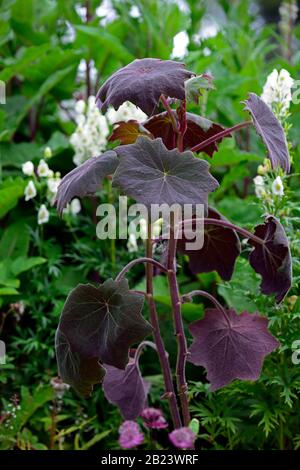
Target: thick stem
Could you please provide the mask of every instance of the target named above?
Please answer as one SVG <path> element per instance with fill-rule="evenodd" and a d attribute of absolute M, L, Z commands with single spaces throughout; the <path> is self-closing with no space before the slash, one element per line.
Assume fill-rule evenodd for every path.
<path fill-rule="evenodd" d="M 118 281 L 122 280 L 127 272 L 133 267 L 138 264 L 145 263 L 152 265 L 156 266 L 157 267 L 161 270 L 165 272 L 167 272 L 167 270 L 162 264 L 150 257 L 141 257 L 143 258 L 134 259 L 123 268 L 116 277 L 115 280 Z"/>
<path fill-rule="evenodd" d="M 241 123 L 240 123 L 230 128 L 225 129 L 219 133 L 214 135 L 191 148 L 190 150 L 193 152 L 199 151 L 211 144 L 229 135 L 233 132 L 237 131 L 243 128 L 253 124 L 252 121 L 246 121 Z"/>
<path fill-rule="evenodd" d="M 161 94 L 160 99 L 161 101 L 168 114 L 171 121 L 174 132 L 177 134 L 179 133 L 179 130 L 177 121 L 172 109 L 169 104 L 165 96 Z"/>
<path fill-rule="evenodd" d="M 150 318 L 153 329 L 154 338 L 164 379 L 166 393 L 164 395 L 168 400 L 173 423 L 175 428 L 181 428 L 181 420 L 174 388 L 167 350 L 166 352 L 164 343 L 161 335 L 156 307 L 153 297 L 153 266 L 149 263 L 147 263 L 146 268 L 147 296 L 150 314 Z M 147 260 L 152 258 L 151 227 L 150 221 L 148 222 L 148 234 L 146 250 Z"/>
<path fill-rule="evenodd" d="M 174 221 L 174 213 L 170 213 L 170 236 L 168 252 L 168 277 L 174 324 L 178 347 L 177 362 L 176 366 L 177 386 L 178 392 L 180 399 L 182 410 L 184 426 L 188 426 L 190 421 L 190 417 L 188 399 L 188 388 L 185 376 L 185 370 L 188 351 L 187 350 L 187 344 L 183 324 L 181 312 L 181 301 L 179 293 L 176 272 L 176 239 Z"/>

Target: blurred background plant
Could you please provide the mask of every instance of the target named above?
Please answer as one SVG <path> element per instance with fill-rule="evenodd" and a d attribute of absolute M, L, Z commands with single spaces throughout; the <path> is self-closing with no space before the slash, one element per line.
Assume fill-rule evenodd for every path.
<path fill-rule="evenodd" d="M 204 374 L 189 364 L 188 376 L 192 379 L 191 398 L 193 414 L 200 422 L 197 445 L 210 449 L 294 449 L 300 447 L 299 416 L 300 369 L 292 360 L 295 342 L 300 339 L 300 234 L 299 182 L 300 164 L 300 95 L 299 91 L 300 65 L 300 28 L 297 1 L 203 0 L 94 0 L 78 1 L 0 0 L 0 78 L 6 89 L 6 104 L 0 104 L 0 338 L 6 342 L 6 365 L 0 365 L 0 449 L 61 449 L 118 448 L 118 429 L 122 421 L 115 407 L 107 405 L 98 387 L 90 401 L 83 400 L 58 381 L 54 351 L 54 334 L 66 294 L 78 282 L 98 282 L 117 273 L 132 257 L 132 251 L 143 251 L 142 243 L 132 239 L 114 242 L 96 239 L 96 207 L 101 202 L 117 202 L 109 180 L 96 197 L 72 201 L 60 220 L 53 205 L 60 177 L 88 158 L 110 148 L 109 135 L 114 123 L 125 118 L 143 121 L 143 113 L 128 102 L 117 111 L 110 109 L 103 116 L 95 105 L 94 98 L 98 85 L 113 72 L 136 58 L 148 57 L 171 58 L 185 61 L 189 69 L 199 73 L 207 72 L 213 76 L 215 89 L 201 97 L 200 114 L 225 126 L 232 126 L 244 116 L 242 104 L 249 90 L 261 95 L 280 117 L 286 131 L 293 164 L 291 176 L 270 170 L 264 149 L 248 129 L 223 142 L 211 161 L 213 175 L 222 183 L 210 201 L 230 220 L 248 228 L 260 222 L 262 214 L 267 211 L 281 218 L 289 236 L 294 263 L 294 285 L 283 304 L 275 308 L 273 300 L 259 294 L 259 280 L 242 257 L 238 260 L 231 283 L 224 283 L 215 272 L 195 276 L 190 272 L 185 257 L 181 258 L 179 279 L 183 293 L 203 287 L 237 310 L 260 311 L 268 316 L 274 333 L 281 341 L 281 349 L 266 360 L 262 377 L 257 383 L 236 382 L 214 394 L 208 391 Z M 164 277 L 156 275 L 154 284 L 159 313 L 171 360 L 174 344 L 168 317 L 170 302 Z M 147 349 L 141 358 L 143 373 L 151 384 L 150 405 L 161 404 L 162 380 L 154 353 Z M 143 445 L 149 448 L 165 448 L 171 445 L 164 429 L 153 439 L 152 431 L 146 431 Z M 184 304 L 183 313 L 187 322 L 201 317 L 205 304 Z M 129 281 L 138 289 L 143 287 L 143 269 L 136 268 Z M 167 419 L 167 408 L 162 404 Z"/>

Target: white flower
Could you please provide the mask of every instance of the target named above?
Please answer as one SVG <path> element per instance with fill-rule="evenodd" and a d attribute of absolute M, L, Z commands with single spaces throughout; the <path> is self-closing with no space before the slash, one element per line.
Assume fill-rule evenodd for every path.
<path fill-rule="evenodd" d="M 263 88 L 263 92 L 261 96 L 262 100 L 271 107 L 273 107 L 280 103 L 279 117 L 284 117 L 289 108 L 290 104 L 292 100 L 292 95 L 291 90 L 294 84 L 294 81 L 287 70 L 281 69 L 279 73 L 275 68 L 267 78 L 267 80 Z"/>
<path fill-rule="evenodd" d="M 44 204 L 42 204 L 39 209 L 38 214 L 38 223 L 39 225 L 47 223 L 49 220 L 49 212 Z"/>
<path fill-rule="evenodd" d="M 86 107 L 85 102 L 85 101 L 81 99 L 82 100 L 78 100 L 75 105 L 75 112 L 79 114 L 83 114 L 85 110 Z"/>
<path fill-rule="evenodd" d="M 134 233 L 130 233 L 129 236 L 127 244 L 128 251 L 130 252 L 134 252 L 138 251 L 138 248 L 136 236 Z"/>
<path fill-rule="evenodd" d="M 71 201 L 70 206 L 70 211 L 72 215 L 77 215 L 81 210 L 81 204 L 79 199 L 77 198 L 75 198 Z"/>
<path fill-rule="evenodd" d="M 50 176 L 51 174 L 51 170 L 49 168 L 47 163 L 42 159 L 43 160 L 40 160 L 37 170 L 38 176 L 43 177 L 48 177 L 50 172 Z"/>
<path fill-rule="evenodd" d="M 266 192 L 264 179 L 260 174 L 253 179 L 255 186 L 255 193 L 258 198 L 265 196 Z"/>
<path fill-rule="evenodd" d="M 23 174 L 27 175 L 28 176 L 32 176 L 34 173 L 34 166 L 32 162 L 30 161 L 26 161 L 22 166 L 22 170 Z"/>
<path fill-rule="evenodd" d="M 272 185 L 272 193 L 277 196 L 283 196 L 284 194 L 284 188 L 282 180 L 280 176 L 277 176 L 273 182 Z"/>
<path fill-rule="evenodd" d="M 51 158 L 52 156 L 52 151 L 50 147 L 49 146 L 45 148 L 44 153 L 44 158 Z"/>
<path fill-rule="evenodd" d="M 26 187 L 24 193 L 25 197 L 25 201 L 27 201 L 33 198 L 37 195 L 37 192 L 34 184 L 33 181 L 29 181 L 29 182 Z"/>
<path fill-rule="evenodd" d="M 139 108 L 130 102 L 126 101 L 120 106 L 117 111 L 111 107 L 107 110 L 106 116 L 108 120 L 111 125 L 119 121 L 124 121 L 126 122 L 130 120 L 135 120 L 139 122 L 143 122 L 147 119 L 147 115 Z"/>

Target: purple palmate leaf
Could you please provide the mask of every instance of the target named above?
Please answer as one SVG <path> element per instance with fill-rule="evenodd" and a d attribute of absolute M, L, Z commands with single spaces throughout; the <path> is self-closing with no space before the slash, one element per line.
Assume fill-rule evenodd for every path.
<path fill-rule="evenodd" d="M 64 176 L 59 186 L 56 198 L 57 209 L 60 214 L 66 206 L 75 196 L 82 197 L 87 195 L 91 195 L 101 188 L 102 181 L 107 176 L 113 174 L 118 164 L 117 154 L 113 151 L 108 151 L 100 156 L 91 158 Z"/>
<path fill-rule="evenodd" d="M 146 404 L 150 384 L 142 378 L 138 362 L 131 358 L 124 371 L 111 366 L 105 365 L 106 373 L 103 383 L 104 394 L 108 401 L 118 406 L 124 419 L 133 420 L 139 416 Z"/>
<path fill-rule="evenodd" d="M 249 98 L 245 102 L 246 105 L 245 110 L 250 112 L 257 132 L 261 137 L 268 150 L 268 155 L 274 169 L 278 167 L 282 167 L 284 171 L 288 173 L 290 170 L 290 162 L 288 149 L 285 134 L 282 126 L 268 105 L 259 97 L 254 93 L 249 93 Z"/>
<path fill-rule="evenodd" d="M 200 116 L 190 113 L 186 113 L 187 127 L 183 140 L 183 146 L 184 150 L 189 149 L 215 135 L 222 131 L 224 128 L 220 125 Z M 176 141 L 177 136 L 174 132 L 171 120 L 169 115 L 167 112 L 163 112 L 152 117 L 142 124 L 156 138 L 161 137 L 165 145 L 168 149 L 172 149 L 177 146 Z M 218 149 L 216 141 L 200 150 L 212 157 L 213 153 Z M 176 112 L 172 111 L 175 117 L 176 119 Z"/>
<path fill-rule="evenodd" d="M 185 98 L 185 87 L 184 82 L 194 74 L 186 70 L 185 64 L 169 60 L 147 58 L 145 59 L 137 59 L 113 74 L 100 88 L 97 95 L 96 100 L 99 100 L 102 111 L 105 112 L 110 104 L 117 110 L 124 102 L 129 101 L 137 106 L 145 112 L 148 116 L 153 114 L 156 111 L 161 94 L 182 100 Z"/>
<path fill-rule="evenodd" d="M 80 284 L 70 292 L 62 311 L 59 328 L 66 336 L 73 350 L 85 357 L 96 357 L 103 363 L 115 366 L 121 369 L 125 367 L 128 362 L 128 349 L 134 343 L 141 341 L 144 337 L 152 332 L 152 326 L 142 317 L 141 312 L 145 296 L 129 290 L 127 280 L 116 281 L 109 279 L 97 287 Z"/>
<path fill-rule="evenodd" d="M 264 240 L 264 244 L 259 244 L 252 240 L 249 240 L 249 244 L 254 247 L 249 258 L 250 263 L 254 270 L 262 276 L 261 290 L 265 295 L 276 294 L 276 300 L 278 303 L 282 301 L 290 288 L 292 280 L 292 271 L 291 267 L 292 263 L 288 241 L 283 227 L 277 219 L 272 216 L 266 216 L 264 224 L 257 225 L 254 234 L 258 237 Z"/>
<path fill-rule="evenodd" d="M 189 329 L 194 339 L 193 343 L 190 348 L 189 361 L 196 365 L 201 365 L 207 369 L 207 377 L 211 384 L 211 391 L 219 389 L 236 379 L 249 380 L 253 381 L 259 378 L 265 356 L 275 350 L 279 345 L 278 341 L 274 338 L 268 330 L 268 319 L 260 316 L 256 313 L 250 314 L 246 311 L 238 315 L 232 308 L 223 312 L 219 309 L 206 309 L 204 318 L 196 321 L 191 324 Z"/>
<path fill-rule="evenodd" d="M 180 152 L 176 149 L 168 150 L 160 139 L 151 140 L 146 137 L 138 137 L 136 143 L 117 147 L 116 151 L 121 160 L 113 179 L 113 185 L 122 189 L 126 195 L 130 196 L 138 202 L 150 207 L 151 204 L 166 204 L 170 206 L 174 204 L 203 204 L 207 207 L 208 194 L 217 188 L 218 183 L 209 173 L 209 166 L 207 162 L 194 157 L 191 151 Z"/>
<path fill-rule="evenodd" d="M 204 224 L 204 242 L 202 248 L 198 250 L 186 250 L 186 242 L 192 243 L 193 239 L 187 240 L 184 238 L 178 240 L 177 245 L 178 251 L 189 256 L 189 265 L 192 272 L 196 274 L 204 272 L 217 271 L 223 280 L 230 280 L 233 272 L 236 260 L 241 251 L 239 238 L 234 230 L 219 226 Z M 209 206 L 208 211 L 208 218 L 220 220 L 226 220 L 220 213 Z M 187 225 L 184 230 L 188 230 Z"/>
<path fill-rule="evenodd" d="M 55 344 L 59 375 L 64 382 L 70 385 L 80 394 L 86 397 L 90 396 L 93 389 L 93 385 L 100 383 L 105 375 L 105 369 L 100 365 L 97 357 L 86 357 L 72 349 L 72 348 L 65 334 L 58 328 L 56 333 Z"/>

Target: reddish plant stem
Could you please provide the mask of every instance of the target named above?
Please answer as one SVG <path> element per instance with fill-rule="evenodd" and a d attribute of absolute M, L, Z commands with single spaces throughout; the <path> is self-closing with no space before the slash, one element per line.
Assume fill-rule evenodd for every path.
<path fill-rule="evenodd" d="M 187 301 L 192 301 L 192 298 L 197 295 L 205 297 L 211 301 L 222 314 L 223 315 L 225 320 L 230 327 L 230 321 L 226 312 L 226 311 L 223 307 L 217 300 L 214 296 L 205 291 L 201 290 L 194 290 L 182 296 L 182 302 L 184 303 Z"/>
<path fill-rule="evenodd" d="M 180 108 L 178 109 L 179 121 L 179 132 L 177 140 L 177 147 L 180 152 L 184 152 L 184 136 L 186 132 L 187 128 L 186 104 L 186 99 L 181 102 Z"/>
<path fill-rule="evenodd" d="M 123 268 L 116 277 L 115 280 L 118 281 L 122 280 L 127 272 L 134 266 L 138 264 L 145 263 L 152 265 L 153 265 L 157 267 L 161 270 L 165 272 L 167 272 L 167 270 L 162 264 L 155 260 L 151 257 L 143 257 L 141 258 L 135 259 L 133 260 L 124 267 Z"/>
<path fill-rule="evenodd" d="M 185 373 L 186 362 L 188 353 L 181 312 L 181 303 L 176 274 L 176 240 L 174 220 L 174 213 L 170 213 L 170 235 L 168 253 L 168 260 L 167 264 L 168 268 L 168 277 L 174 324 L 178 347 L 176 370 L 177 384 L 177 388 L 181 404 L 184 426 L 188 426 L 190 421 L 189 405 L 188 400 L 188 387 L 186 382 Z"/>
<path fill-rule="evenodd" d="M 219 133 L 214 135 L 202 142 L 189 149 L 193 152 L 199 151 L 211 144 L 229 135 L 233 132 L 237 131 L 243 128 L 253 124 L 252 121 L 247 121 L 240 123 L 230 128 L 225 129 Z"/>
<path fill-rule="evenodd" d="M 245 237 L 245 238 L 253 240 L 255 242 L 260 245 L 264 245 L 265 244 L 264 240 L 258 237 L 247 230 L 238 226 L 235 225 L 226 220 L 209 218 L 199 219 L 195 218 L 197 219 L 190 219 L 184 220 L 183 219 L 182 224 L 188 224 L 200 222 L 202 221 L 205 225 L 215 225 L 224 227 L 235 231 L 239 233 Z"/>
<path fill-rule="evenodd" d="M 153 266 L 147 262 L 146 269 L 147 297 L 149 308 L 151 322 L 153 329 L 154 338 L 165 383 L 165 392 L 164 396 L 168 398 L 170 410 L 174 427 L 176 428 L 180 428 L 182 424 L 173 383 L 171 370 L 169 362 L 168 354 L 165 348 L 163 340 L 161 335 L 156 307 L 153 297 Z M 151 240 L 151 225 L 149 220 L 148 227 L 148 235 L 146 249 L 147 259 L 151 259 L 153 255 L 152 250 L 153 250 Z"/>
<path fill-rule="evenodd" d="M 180 133 L 179 132 L 178 124 L 175 116 L 173 111 L 168 102 L 166 97 L 163 94 L 162 96 L 161 94 L 160 99 L 164 107 L 167 112 L 169 117 L 172 124 L 173 129 L 176 134 Z"/>

